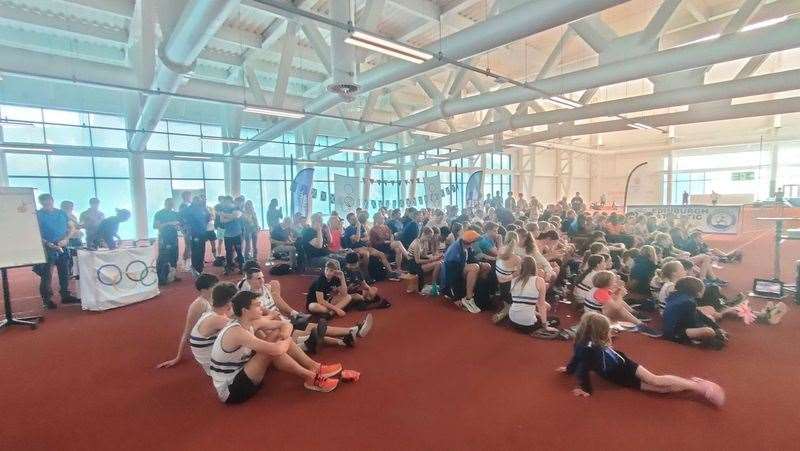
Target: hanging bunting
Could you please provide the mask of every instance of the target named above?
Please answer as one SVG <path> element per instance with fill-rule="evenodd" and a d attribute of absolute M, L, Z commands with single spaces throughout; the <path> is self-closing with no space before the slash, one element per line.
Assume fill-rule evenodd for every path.
<path fill-rule="evenodd" d="M 320 194 L 320 200 L 324 202 L 325 201 L 327 200 L 327 193 L 324 191 L 323 190 Z"/>
<path fill-rule="evenodd" d="M 312 199 L 316 199 L 317 197 L 317 189 L 313 189 L 312 187 L 311 192 Z"/>
<path fill-rule="evenodd" d="M 404 208 L 404 202 L 403 200 L 399 200 L 398 203 L 399 208 Z"/>
<path fill-rule="evenodd" d="M 392 208 L 396 208 L 397 206 L 397 202 L 398 201 L 394 200 L 392 202 Z"/>
<path fill-rule="evenodd" d="M 332 193 L 330 195 L 330 203 L 335 203 L 335 195 L 336 194 Z"/>
<path fill-rule="evenodd" d="M 373 209 L 377 208 L 377 204 L 375 200 L 372 200 L 371 203 Z"/>
<path fill-rule="evenodd" d="M 424 203 L 423 202 L 423 198 L 422 196 L 418 196 L 419 205 L 420 204 Z"/>

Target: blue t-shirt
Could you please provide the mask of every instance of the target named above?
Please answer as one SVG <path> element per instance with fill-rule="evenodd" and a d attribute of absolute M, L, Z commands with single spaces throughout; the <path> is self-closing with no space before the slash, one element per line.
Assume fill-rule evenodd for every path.
<path fill-rule="evenodd" d="M 221 221 L 225 231 L 225 237 L 230 238 L 239 236 L 243 234 L 243 225 L 242 218 L 237 218 L 229 222 Z M 233 214 L 237 211 L 241 211 L 237 207 L 233 206 L 223 206 L 219 208 L 218 213 Z"/>
<path fill-rule="evenodd" d="M 663 319 L 662 324 L 664 338 L 672 340 L 680 341 L 686 338 L 685 333 L 686 329 L 696 327 L 696 311 L 697 305 L 694 299 L 686 294 L 678 292 L 674 292 L 667 297 L 666 305 L 662 315 Z"/>
<path fill-rule="evenodd" d="M 358 230 L 356 227 L 360 228 L 360 234 L 362 239 L 366 237 L 366 232 L 364 227 L 360 224 L 356 225 L 358 226 L 350 225 L 345 228 L 342 237 L 342 246 L 345 248 L 356 249 L 354 248 L 364 247 L 365 245 L 363 241 L 354 241 L 354 237 Z"/>
<path fill-rule="evenodd" d="M 206 232 L 207 225 L 210 219 L 210 211 L 203 205 L 191 205 L 185 209 L 182 216 L 190 235 L 196 237 L 203 236 Z"/>
<path fill-rule="evenodd" d="M 491 250 L 495 248 L 494 242 L 491 238 L 486 235 L 484 235 L 476 242 L 476 246 L 479 251 L 484 254 L 488 254 Z"/>
<path fill-rule="evenodd" d="M 283 228 L 282 224 L 277 224 L 271 229 L 270 233 L 272 239 L 285 242 L 289 240 L 289 234 L 287 230 Z"/>
<path fill-rule="evenodd" d="M 68 222 L 69 218 L 65 212 L 59 209 L 55 209 L 48 211 L 41 209 L 37 211 L 37 218 L 39 223 L 41 236 L 43 240 L 50 242 L 56 242 L 66 237 L 68 229 Z"/>

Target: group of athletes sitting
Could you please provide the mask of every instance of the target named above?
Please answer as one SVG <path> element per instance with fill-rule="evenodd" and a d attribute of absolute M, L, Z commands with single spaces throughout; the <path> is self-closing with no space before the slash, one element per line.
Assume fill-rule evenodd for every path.
<path fill-rule="evenodd" d="M 347 311 L 390 307 L 390 301 L 380 296 L 373 282 L 372 263 L 383 268 L 388 279 L 411 278 L 427 295 L 442 295 L 467 312 L 494 311 L 493 321 L 540 339 L 575 339 L 575 352 L 570 364 L 558 370 L 576 374 L 580 383 L 574 394 L 587 396 L 592 392 L 587 375 L 591 370 L 620 385 L 658 392 L 695 391 L 717 406 L 724 402 L 724 391 L 711 381 L 653 374 L 611 347 L 612 331 L 631 330 L 681 343 L 721 349 L 730 338 L 720 324 L 725 317 L 743 316 L 737 306 L 746 300 L 742 293 L 729 297 L 721 294 L 726 282 L 715 273 L 720 264 L 741 261 L 741 251 L 727 252 L 709 247 L 687 217 L 658 217 L 648 214 L 589 211 L 563 201 L 543 208 L 535 203 L 514 210 L 487 202 L 461 210 L 407 209 L 404 215 L 383 209 L 375 214 L 369 230 L 363 212 L 346 218 L 351 228 L 338 237 L 335 216 L 325 227 L 319 215 L 313 215 L 310 227 L 301 220 L 283 243 L 308 247 L 312 257 L 324 257 L 320 274 L 309 286 L 305 312 L 299 312 L 284 300 L 278 280 L 267 283 L 257 262 L 249 262 L 238 285 L 219 281 L 214 275 L 202 274 L 195 282 L 199 297 L 190 305 L 176 357 L 159 366 L 171 366 L 179 362 L 187 342 L 197 362 L 211 378 L 222 402 L 243 402 L 256 392 L 269 365 L 302 378 L 307 389 L 329 392 L 341 381 L 357 380 L 358 373 L 335 364 L 327 366 L 310 358 L 322 344 L 351 347 L 371 330 L 374 318 L 369 313 L 352 327 L 328 327 L 326 319 L 344 316 Z M 584 313 L 578 326 L 563 329 L 552 313 L 561 301 Z M 752 313 L 758 322 L 776 325 L 787 311 L 783 303 L 769 303 L 764 310 Z M 656 314 L 662 317 L 661 331 L 647 325 Z M 334 251 L 327 247 L 348 243 L 351 247 Z"/>

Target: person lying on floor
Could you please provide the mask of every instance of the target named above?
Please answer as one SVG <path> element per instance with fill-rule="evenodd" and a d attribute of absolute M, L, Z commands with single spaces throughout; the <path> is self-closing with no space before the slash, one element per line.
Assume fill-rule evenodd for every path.
<path fill-rule="evenodd" d="M 334 316 L 345 317 L 345 308 L 352 302 L 352 298 L 348 293 L 347 283 L 338 261 L 330 259 L 325 263 L 322 275 L 317 278 L 311 285 L 308 291 L 306 300 L 307 312 L 329 318 Z"/>
<path fill-rule="evenodd" d="M 389 300 L 378 295 L 378 288 L 375 286 L 370 286 L 365 280 L 359 264 L 359 255 L 355 252 L 350 252 L 345 257 L 345 267 L 343 272 L 348 290 L 348 293 L 351 297 L 351 303 L 347 305 L 347 309 L 354 308 L 361 310 L 366 310 L 372 308 L 385 308 L 391 306 Z"/>
<path fill-rule="evenodd" d="M 589 312 L 582 317 L 576 334 L 573 356 L 567 366 L 556 368 L 558 372 L 576 375 L 579 385 L 571 391 L 575 396 L 588 397 L 593 391 L 589 373 L 593 371 L 603 378 L 619 386 L 657 393 L 673 393 L 685 391 L 695 393 L 718 408 L 725 404 L 725 392 L 717 383 L 694 377 L 689 379 L 671 375 L 658 375 L 651 372 L 631 359 L 622 352 L 613 349 L 610 323 L 607 317 L 597 313 Z"/>
<path fill-rule="evenodd" d="M 204 273 L 199 275 L 195 282 L 195 288 L 198 293 L 197 297 L 188 307 L 185 321 L 180 335 L 177 353 L 173 359 L 158 364 L 156 368 L 167 368 L 177 365 L 182 359 L 183 353 L 187 343 L 188 343 L 191 330 L 203 314 L 213 309 L 211 301 L 212 297 L 212 289 L 219 281 L 218 277 L 211 274 Z"/>
<path fill-rule="evenodd" d="M 236 294 L 231 301 L 234 319 L 219 331 L 212 347 L 210 369 L 213 384 L 221 401 L 230 404 L 241 403 L 249 399 L 260 390 L 265 372 L 272 366 L 281 371 L 297 376 L 303 380 L 304 387 L 312 391 L 331 392 L 338 386 L 339 381 L 334 378 L 342 372 L 341 364 L 326 365 L 316 362 L 298 348 L 291 338 L 292 327 L 289 323 L 264 317 L 257 293 L 243 291 Z M 261 331 L 265 338 L 256 337 L 256 331 Z"/>
<path fill-rule="evenodd" d="M 263 273 L 256 263 L 245 270 L 246 278 L 238 284 L 240 291 L 251 291 L 259 295 L 264 315 L 276 320 L 286 321 L 293 325 L 296 340 L 304 351 L 314 354 L 323 343 L 341 346 L 354 347 L 358 337 L 365 337 L 369 332 L 373 323 L 373 318 L 370 313 L 352 327 L 337 327 L 311 321 L 312 316 L 298 312 L 290 307 L 282 297 L 280 283 L 276 280 L 266 283 Z"/>

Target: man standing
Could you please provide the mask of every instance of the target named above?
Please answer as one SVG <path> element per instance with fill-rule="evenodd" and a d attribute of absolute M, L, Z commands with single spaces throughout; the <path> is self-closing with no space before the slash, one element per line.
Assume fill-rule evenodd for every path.
<path fill-rule="evenodd" d="M 234 202 L 232 196 L 226 196 L 218 211 L 220 219 L 225 231 L 224 236 L 224 240 L 226 255 L 226 264 L 224 273 L 227 275 L 231 273 L 234 267 L 234 252 L 236 255 L 236 262 L 242 275 L 244 259 L 242 252 L 242 238 L 243 232 L 242 211 Z"/>
<path fill-rule="evenodd" d="M 39 224 L 42 242 L 46 252 L 46 262 L 34 266 L 33 270 L 40 278 L 39 290 L 45 308 L 52 309 L 58 307 L 52 300 L 52 267 L 56 266 L 58 277 L 62 304 L 80 303 L 80 299 L 71 295 L 69 291 L 70 260 L 67 248 L 69 231 L 68 226 L 69 219 L 66 213 L 62 210 L 54 208 L 54 201 L 52 195 L 44 193 L 40 195 L 38 199 L 42 207 L 37 212 L 37 217 Z"/>
<path fill-rule="evenodd" d="M 178 228 L 181 223 L 179 214 L 175 210 L 174 199 L 168 197 L 164 202 L 164 208 L 156 213 L 154 217 L 153 228 L 158 229 L 158 252 L 157 269 L 160 285 L 166 284 L 170 268 L 177 268 L 178 252 Z M 180 281 L 176 277 L 175 281 Z"/>
<path fill-rule="evenodd" d="M 181 194 L 182 201 L 178 209 L 178 214 L 183 226 L 184 249 L 182 259 L 185 262 L 190 259 L 191 245 L 191 241 L 188 233 L 186 229 L 185 220 L 184 216 L 188 207 L 192 204 L 192 193 L 189 191 L 183 191 Z"/>
<path fill-rule="evenodd" d="M 79 223 L 83 225 L 85 229 L 87 246 L 91 248 L 96 247 L 96 243 L 98 239 L 97 235 L 97 231 L 100 224 L 105 218 L 104 214 L 99 209 L 99 205 L 100 201 L 96 198 L 92 198 L 89 200 L 90 208 L 82 212 L 79 218 Z"/>
<path fill-rule="evenodd" d="M 716 192 L 712 190 L 711 196 L 711 200 L 712 206 L 716 206 L 718 204 L 720 197 L 720 195 Z"/>
<path fill-rule="evenodd" d="M 210 213 L 207 207 L 205 198 L 201 196 L 194 196 L 192 203 L 185 211 L 184 217 L 185 231 L 188 235 L 191 243 L 191 262 L 192 266 L 191 271 L 192 275 L 196 278 L 203 272 L 204 264 L 207 234 L 206 227 L 211 218 Z"/>
<path fill-rule="evenodd" d="M 514 211 L 516 210 L 516 201 L 514 198 L 513 193 L 514 192 L 510 191 L 507 193 L 507 197 L 504 204 L 505 208 L 509 210 Z"/>
<path fill-rule="evenodd" d="M 584 202 L 579 192 L 576 192 L 575 196 L 571 199 L 570 204 L 571 208 L 577 212 L 581 211 L 581 208 Z"/>
<path fill-rule="evenodd" d="M 517 210 L 521 213 L 527 214 L 529 206 L 527 201 L 524 198 L 524 196 L 522 192 L 518 193 L 518 199 L 516 203 Z"/>
<path fill-rule="evenodd" d="M 685 190 L 682 195 L 682 204 L 684 205 L 688 205 L 689 203 L 689 193 Z"/>

